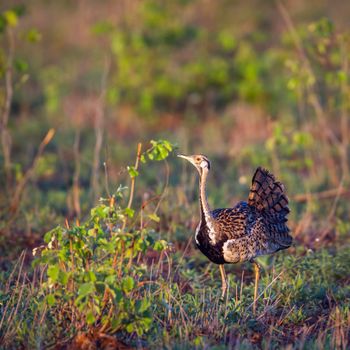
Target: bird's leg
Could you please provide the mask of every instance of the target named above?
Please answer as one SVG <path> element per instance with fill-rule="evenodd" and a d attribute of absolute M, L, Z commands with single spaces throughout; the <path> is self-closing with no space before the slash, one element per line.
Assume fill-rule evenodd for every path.
<path fill-rule="evenodd" d="M 222 294 L 221 298 L 223 299 L 225 295 L 227 288 L 226 275 L 225 271 L 224 266 L 223 264 L 220 264 L 219 267 L 221 275 L 222 281 Z"/>
<path fill-rule="evenodd" d="M 255 273 L 255 279 L 254 294 L 253 311 L 254 316 L 256 313 L 256 308 L 258 293 L 258 284 L 260 276 L 260 271 L 261 267 L 256 261 L 252 259 L 251 261 L 254 265 Z"/>

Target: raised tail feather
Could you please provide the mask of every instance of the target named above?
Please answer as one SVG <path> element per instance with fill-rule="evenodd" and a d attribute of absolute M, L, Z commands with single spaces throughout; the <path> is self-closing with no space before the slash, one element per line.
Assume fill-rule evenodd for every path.
<path fill-rule="evenodd" d="M 253 177 L 248 200 L 248 204 L 254 207 L 261 212 L 265 219 L 265 223 L 269 228 L 270 233 L 281 245 L 281 249 L 290 246 L 292 242 L 292 237 L 288 235 L 289 229 L 287 226 L 287 216 L 290 211 L 288 205 L 288 199 L 285 193 L 283 184 L 276 180 L 273 174 L 272 174 L 266 169 L 258 167 Z"/>
<path fill-rule="evenodd" d="M 284 192 L 284 185 L 276 180 L 273 174 L 271 174 L 268 170 L 258 167 L 252 179 L 252 183 L 249 195 L 248 204 L 255 207 L 260 211 L 264 211 L 273 214 L 283 214 L 287 215 L 289 212 L 288 203 L 288 199 Z"/>

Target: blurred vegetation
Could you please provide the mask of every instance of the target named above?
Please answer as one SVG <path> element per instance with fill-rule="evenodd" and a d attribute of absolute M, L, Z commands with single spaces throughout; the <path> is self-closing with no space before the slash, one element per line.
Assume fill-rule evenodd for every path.
<path fill-rule="evenodd" d="M 350 226 L 350 172 L 349 167 L 350 115 L 349 67 L 350 49 L 349 4 L 343 2 L 247 1 L 176 0 L 172 1 L 148 0 L 140 2 L 123 0 L 56 2 L 26 1 L 0 2 L 0 233 L 1 278 L 0 325 L 8 320 L 8 326 L 0 330 L 0 339 L 10 346 L 42 347 L 58 341 L 63 336 L 68 343 L 77 333 L 98 329 L 109 330 L 128 344 L 140 347 L 199 348 L 217 346 L 246 349 L 255 346 L 270 348 L 291 345 L 296 348 L 345 348 L 350 345 L 349 320 L 348 258 Z M 191 239 L 198 218 L 196 176 L 172 155 L 177 146 L 184 153 L 205 153 L 213 162 L 208 186 L 211 207 L 227 207 L 247 196 L 251 176 L 258 165 L 271 169 L 286 186 L 291 202 L 290 223 L 296 246 L 279 256 L 260 259 L 266 270 L 260 317 L 251 314 L 251 280 L 240 282 L 237 267 L 232 267 L 231 286 L 237 286 L 235 299 L 219 305 L 216 293 L 217 280 L 208 269 L 209 264 L 192 246 Z M 114 284 L 116 270 L 108 269 L 113 249 L 131 261 L 131 265 L 118 264 L 125 269 Z M 32 268 L 30 250 L 43 244 L 48 258 Z M 66 334 L 67 311 L 74 303 L 74 327 Z M 54 233 L 57 250 L 51 250 L 44 241 L 45 232 Z M 148 287 L 136 284 L 156 277 L 161 285 Z M 120 230 L 119 236 L 111 235 L 110 217 Z M 25 328 L 12 345 L 9 341 L 20 325 Z M 129 197 L 115 198 L 125 186 L 129 187 Z M 141 219 L 148 221 L 147 233 L 138 228 Z M 154 276 L 150 275 L 150 259 L 158 266 Z M 56 331 L 46 338 L 44 334 L 54 325 Z M 136 164 L 127 166 L 137 150 Z M 132 263 L 144 259 L 144 268 Z M 86 264 L 100 271 L 87 272 Z M 280 273 L 284 274 L 277 284 L 274 279 Z M 106 298 L 106 289 L 111 290 L 110 299 Z M 162 243 L 154 250 L 154 240 Z M 71 257 L 77 270 L 72 272 Z M 170 274 L 165 276 L 165 264 Z"/>

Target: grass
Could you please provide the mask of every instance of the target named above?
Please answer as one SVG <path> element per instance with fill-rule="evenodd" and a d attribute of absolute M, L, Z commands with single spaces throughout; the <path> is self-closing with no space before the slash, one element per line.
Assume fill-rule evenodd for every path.
<path fill-rule="evenodd" d="M 147 296 L 151 304 L 153 319 L 152 326 L 146 334 L 138 337 L 135 333 L 121 332 L 117 333 L 118 339 L 131 346 L 153 348 L 184 349 L 202 348 L 221 349 L 275 348 L 298 349 L 347 349 L 349 345 L 350 303 L 350 293 L 348 269 L 350 261 L 350 248 L 341 248 L 337 250 L 329 250 L 325 249 L 315 252 L 298 248 L 294 255 L 287 251 L 265 259 L 265 268 L 260 282 L 258 307 L 256 317 L 252 314 L 253 291 L 253 277 L 251 265 L 246 264 L 229 268 L 229 293 L 224 301 L 220 300 L 220 279 L 217 267 L 202 261 L 200 255 L 196 253 L 182 259 L 170 256 L 157 261 L 154 265 L 153 276 L 157 283 L 145 285 L 142 293 Z M 25 254 L 22 254 L 7 280 L 6 284 L 1 286 L 1 343 L 8 348 L 41 348 L 52 345 L 58 341 L 63 343 L 71 341 L 75 337 L 80 320 L 76 320 L 69 328 L 66 320 L 61 319 L 56 309 L 51 310 L 41 303 L 42 295 L 43 272 L 38 268 L 30 277 L 23 269 Z M 59 310 L 62 316 L 64 310 Z"/>
<path fill-rule="evenodd" d="M 34 264 L 30 267 L 33 256 L 29 250 L 22 252 L 17 260 L 7 261 L 0 276 L 0 341 L 4 348 L 53 348 L 58 349 L 91 347 L 104 348 L 121 346 L 134 348 L 203 349 L 347 349 L 350 343 L 350 292 L 348 228 L 342 198 L 336 197 L 332 203 L 321 205 L 308 199 L 306 212 L 300 203 L 292 203 L 292 231 L 298 232 L 292 247 L 272 256 L 259 257 L 259 262 L 263 267 L 259 288 L 257 311 L 255 316 L 252 309 L 254 284 L 253 267 L 248 263 L 227 266 L 229 289 L 225 299 L 221 300 L 221 281 L 218 267 L 210 263 L 193 245 L 192 213 L 196 207 L 180 196 L 177 186 L 168 185 L 169 168 L 166 162 L 166 186 L 158 186 L 159 194 L 140 205 L 134 195 L 138 190 L 136 185 L 142 184 L 138 160 L 142 159 L 142 168 L 157 159 L 165 161 L 174 147 L 166 141 L 158 141 L 143 152 L 139 145 L 135 166 L 127 168 L 130 178 L 130 190 L 121 187 L 107 199 L 103 199 L 82 222 L 68 223 L 45 234 L 45 244 L 37 248 Z M 295 224 L 298 216 L 306 222 L 302 228 Z M 311 224 L 309 220 L 323 215 L 327 218 Z"/>
<path fill-rule="evenodd" d="M 309 13 L 307 5 L 298 15 L 281 1 L 267 3 L 256 12 L 253 4 L 239 5 L 222 0 L 204 5 L 202 0 L 170 2 L 148 0 L 116 11 L 114 2 L 48 6 L 29 0 L 27 14 L 19 7 L 0 9 L 0 81 L 1 123 L 0 179 L 0 347 L 7 349 L 132 348 L 195 349 L 345 349 L 350 347 L 350 280 L 349 129 L 349 34 L 327 18 L 316 19 L 315 13 L 329 13 L 322 4 Z M 253 315 L 253 269 L 249 263 L 228 266 L 229 290 L 226 299 L 220 301 L 221 281 L 218 269 L 194 248 L 193 234 L 198 218 L 197 177 L 169 156 L 175 147 L 165 137 L 181 145 L 181 152 L 209 154 L 213 167 L 208 186 L 209 201 L 213 208 L 230 206 L 247 196 L 251 173 L 260 165 L 270 168 L 286 186 L 291 210 L 289 221 L 294 241 L 294 247 L 271 256 L 258 258 L 262 267 L 257 314 Z M 139 144 L 134 166 L 124 166 L 138 140 L 163 139 Z M 90 211 L 100 195 L 108 198 Z M 167 159 L 163 163 L 147 167 L 145 163 Z M 113 194 L 119 183 L 127 183 L 131 189 L 121 187 Z M 29 28 L 38 24 L 44 35 Z M 339 15 L 347 12 L 333 5 Z M 31 255 L 34 247 L 38 247 L 35 258 Z M 92 30 L 95 34 L 82 40 Z"/>

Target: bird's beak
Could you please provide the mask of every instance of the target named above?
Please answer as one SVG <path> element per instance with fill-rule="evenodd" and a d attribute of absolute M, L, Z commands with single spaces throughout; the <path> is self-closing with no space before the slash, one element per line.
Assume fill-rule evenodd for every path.
<path fill-rule="evenodd" d="M 184 158 L 184 159 L 188 159 L 188 157 L 184 155 L 180 154 L 178 154 L 177 157 Z"/>
<path fill-rule="evenodd" d="M 187 156 L 180 154 L 177 155 L 177 156 L 184 159 L 188 161 L 192 164 L 194 165 L 193 158 L 191 156 Z"/>

